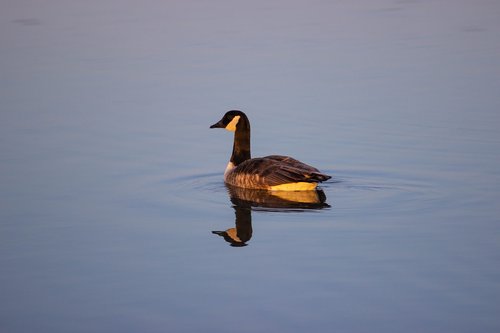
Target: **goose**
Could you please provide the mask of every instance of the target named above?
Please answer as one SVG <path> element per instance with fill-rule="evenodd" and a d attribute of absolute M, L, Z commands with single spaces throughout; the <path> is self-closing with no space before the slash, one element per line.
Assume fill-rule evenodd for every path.
<path fill-rule="evenodd" d="M 221 120 L 209 127 L 212 128 L 223 128 L 234 133 L 234 139 L 232 155 L 224 173 L 224 181 L 227 185 L 250 189 L 256 189 L 274 191 L 311 191 L 316 189 L 318 183 L 329 179 L 332 177 L 322 173 L 317 169 L 313 167 L 288 156 L 274 155 L 256 158 L 251 158 L 250 145 L 250 123 L 248 118 L 244 112 L 237 110 L 232 110 L 225 113 Z"/>

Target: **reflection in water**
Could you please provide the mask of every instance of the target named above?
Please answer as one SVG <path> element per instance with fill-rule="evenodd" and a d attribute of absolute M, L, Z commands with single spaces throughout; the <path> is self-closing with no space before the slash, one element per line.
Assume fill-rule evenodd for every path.
<path fill-rule="evenodd" d="M 222 237 L 233 246 L 238 247 L 247 246 L 246 242 L 250 240 L 253 232 L 251 212 L 252 208 L 255 209 L 269 211 L 290 211 L 301 212 L 305 210 L 320 209 L 330 207 L 326 202 L 326 194 L 320 189 L 312 191 L 296 191 L 298 192 L 257 190 L 234 187 L 226 184 L 227 189 L 232 203 L 235 210 L 235 227 L 222 231 L 213 231 L 211 232 Z"/>
<path fill-rule="evenodd" d="M 247 246 L 246 242 L 249 241 L 252 236 L 251 209 L 250 207 L 243 207 L 234 205 L 235 213 L 235 227 L 228 229 L 224 231 L 212 231 L 212 233 L 216 234 L 223 237 L 225 241 L 229 242 L 233 246 L 238 247 Z"/>

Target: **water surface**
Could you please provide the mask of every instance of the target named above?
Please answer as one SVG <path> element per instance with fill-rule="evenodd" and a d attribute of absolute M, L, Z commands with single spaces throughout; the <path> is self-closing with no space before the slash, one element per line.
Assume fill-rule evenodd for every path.
<path fill-rule="evenodd" d="M 0 326 L 1 332 L 263 332 L 497 332 L 500 328 L 500 205 L 500 98 L 500 6 L 495 1 L 367 1 L 345 2 L 303 1 L 244 2 L 154 1 L 140 2 L 107 0 L 79 2 L 4 1 L 0 6 Z M 252 155 L 288 154 L 334 176 L 321 186 L 326 200 L 323 206 L 266 205 L 259 196 L 237 200 L 224 185 L 221 177 L 231 150 L 232 134 L 207 128 L 233 107 L 247 112 L 252 125 Z M 239 227 L 246 246 L 236 246 L 213 232 Z"/>

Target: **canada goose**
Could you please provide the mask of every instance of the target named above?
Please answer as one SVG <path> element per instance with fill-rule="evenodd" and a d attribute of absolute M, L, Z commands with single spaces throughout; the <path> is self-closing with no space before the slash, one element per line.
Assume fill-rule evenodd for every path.
<path fill-rule="evenodd" d="M 224 128 L 229 131 L 235 132 L 232 155 L 224 173 L 224 180 L 227 184 L 239 187 L 253 189 L 261 189 L 275 191 L 301 191 L 314 190 L 318 183 L 331 178 L 331 176 L 325 175 L 315 168 L 290 157 L 286 156 L 272 155 L 259 158 L 251 158 L 250 147 L 250 124 L 247 116 L 242 111 L 236 110 L 231 110 L 226 113 L 221 120 L 209 128 Z"/>

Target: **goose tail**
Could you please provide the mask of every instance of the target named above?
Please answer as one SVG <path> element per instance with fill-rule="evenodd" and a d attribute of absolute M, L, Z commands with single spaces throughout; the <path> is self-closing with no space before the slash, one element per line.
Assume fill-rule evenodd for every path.
<path fill-rule="evenodd" d="M 314 182 L 322 182 L 327 180 L 331 178 L 331 176 L 322 173 L 316 172 L 312 172 L 309 177 L 309 181 Z"/>

